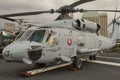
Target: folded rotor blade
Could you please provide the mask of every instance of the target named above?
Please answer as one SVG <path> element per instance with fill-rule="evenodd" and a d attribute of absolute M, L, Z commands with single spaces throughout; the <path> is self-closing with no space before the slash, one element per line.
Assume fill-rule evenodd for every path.
<path fill-rule="evenodd" d="M 113 24 L 113 20 L 112 22 L 108 24 L 108 28 L 109 27 Z"/>
<path fill-rule="evenodd" d="M 2 17 L 0 16 L 1 19 L 10 20 L 8 21 L 16 22 L 16 19 L 9 18 L 5 17 Z"/>
<path fill-rule="evenodd" d="M 116 21 L 116 20 L 120 18 L 120 16 L 118 17 L 111 21 L 113 22 L 109 23 L 108 27 L 115 23 Z"/>
<path fill-rule="evenodd" d="M 117 19 L 119 19 L 120 17 L 120 16 L 116 18 Z"/>
<path fill-rule="evenodd" d="M 30 12 L 17 13 L 12 14 L 0 15 L 0 17 L 4 17 L 2 18 L 6 17 L 10 17 L 23 16 L 36 15 L 44 13 L 51 13 L 51 10 L 47 11 L 42 11 Z"/>
<path fill-rule="evenodd" d="M 112 34 L 114 33 L 115 26 L 115 22 L 113 22 Z"/>
<path fill-rule="evenodd" d="M 120 10 L 85 10 L 81 9 L 81 10 L 78 11 L 81 12 L 86 12 L 95 11 L 108 12 L 120 12 Z"/>
<path fill-rule="evenodd" d="M 68 6 L 71 10 L 72 9 L 77 6 L 81 4 L 93 1 L 96 1 L 94 0 L 80 0 Z"/>

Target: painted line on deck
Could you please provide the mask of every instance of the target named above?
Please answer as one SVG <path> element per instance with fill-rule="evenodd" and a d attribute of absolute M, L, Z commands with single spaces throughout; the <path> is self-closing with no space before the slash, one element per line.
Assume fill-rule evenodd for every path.
<path fill-rule="evenodd" d="M 116 66 L 120 67 L 120 63 L 109 62 L 105 61 L 93 60 L 95 61 L 91 60 L 87 61 L 89 62 L 96 63 L 109 65 Z"/>
<path fill-rule="evenodd" d="M 97 56 L 98 58 L 102 58 L 111 59 L 120 60 L 120 58 L 115 57 L 111 57 L 103 56 Z"/>

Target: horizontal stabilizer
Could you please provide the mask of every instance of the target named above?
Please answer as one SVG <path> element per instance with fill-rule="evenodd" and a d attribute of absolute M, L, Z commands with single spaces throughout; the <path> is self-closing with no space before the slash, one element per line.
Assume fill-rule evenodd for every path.
<path fill-rule="evenodd" d="M 77 51 L 81 52 L 79 53 L 83 53 L 92 52 L 99 51 L 101 49 L 81 49 Z"/>

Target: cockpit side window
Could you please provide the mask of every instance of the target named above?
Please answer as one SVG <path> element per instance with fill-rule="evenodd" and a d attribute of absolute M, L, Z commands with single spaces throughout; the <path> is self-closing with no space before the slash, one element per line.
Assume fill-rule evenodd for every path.
<path fill-rule="evenodd" d="M 36 30 L 28 39 L 28 40 L 38 42 L 42 42 L 45 34 L 46 30 Z"/>

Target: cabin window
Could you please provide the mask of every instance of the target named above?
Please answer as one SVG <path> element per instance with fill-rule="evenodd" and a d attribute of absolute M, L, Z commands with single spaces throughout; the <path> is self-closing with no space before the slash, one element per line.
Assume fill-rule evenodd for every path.
<path fill-rule="evenodd" d="M 50 32 L 46 40 L 47 44 L 50 46 L 58 45 L 58 39 L 57 41 L 58 34 L 57 33 L 52 31 L 51 34 Z"/>

